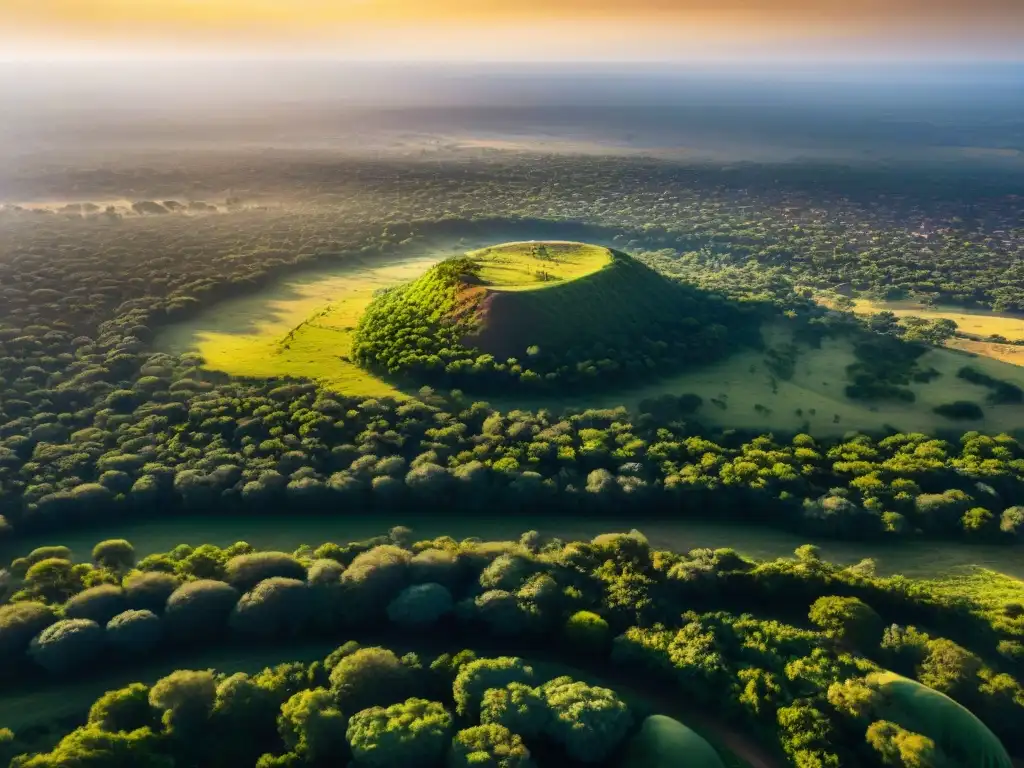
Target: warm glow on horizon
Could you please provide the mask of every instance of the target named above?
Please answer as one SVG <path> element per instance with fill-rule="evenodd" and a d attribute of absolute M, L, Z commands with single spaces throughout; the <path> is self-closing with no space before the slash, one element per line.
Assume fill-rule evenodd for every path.
<path fill-rule="evenodd" d="M 57 54 L 77 51 L 150 50 L 327 53 L 363 58 L 654 59 L 765 51 L 799 54 L 802 47 L 812 54 L 839 46 L 857 54 L 910 51 L 955 55 L 970 53 L 1019 59 L 1024 48 L 1024 3 L 1017 0 L 867 0 L 856 3 L 834 0 L 522 0 L 513 3 L 490 0 L 84 0 L 3 0 L 0 10 L 0 51 L 33 50 Z"/>

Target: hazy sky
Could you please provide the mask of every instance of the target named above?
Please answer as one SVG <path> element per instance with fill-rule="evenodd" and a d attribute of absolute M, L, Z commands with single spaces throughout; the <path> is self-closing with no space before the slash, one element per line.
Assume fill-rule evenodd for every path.
<path fill-rule="evenodd" d="M 360 59 L 659 60 L 767 55 L 797 58 L 823 56 L 1024 58 L 1024 0 L 0 0 L 0 57 L 101 55 L 247 53 L 328 55 Z"/>

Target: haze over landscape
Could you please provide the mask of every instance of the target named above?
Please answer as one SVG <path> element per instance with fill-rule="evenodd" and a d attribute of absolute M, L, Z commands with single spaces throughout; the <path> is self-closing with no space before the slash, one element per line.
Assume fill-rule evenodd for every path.
<path fill-rule="evenodd" d="M 1024 764 L 1024 46 L 1024 5 L 1016 0 L 522 0 L 0 0 L 0 767 L 44 768 L 1019 768 Z"/>

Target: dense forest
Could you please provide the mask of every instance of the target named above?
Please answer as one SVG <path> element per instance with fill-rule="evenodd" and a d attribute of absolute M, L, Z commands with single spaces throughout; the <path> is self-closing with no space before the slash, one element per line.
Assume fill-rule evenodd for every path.
<path fill-rule="evenodd" d="M 652 736 L 643 724 L 652 707 L 626 693 L 659 686 L 676 699 L 740 725 L 770 755 L 787 756 L 797 766 L 1010 766 L 1004 748 L 1024 750 L 1018 725 L 1024 713 L 1022 613 L 1009 609 L 983 616 L 955 597 L 942 599 L 906 578 L 874 578 L 868 562 L 844 568 L 826 562 L 808 545 L 789 558 L 755 563 L 730 550 L 655 551 L 640 533 L 602 535 L 589 542 L 546 541 L 529 531 L 517 542 L 456 541 L 447 536 L 417 542 L 409 529 L 393 529 L 389 536 L 343 545 L 329 543 L 288 553 L 255 551 L 249 545 L 180 547 L 136 561 L 131 543 L 118 539 L 98 543 L 89 562 L 73 563 L 68 548 L 49 546 L 15 560 L 0 623 L 5 675 L 72 680 L 119 666 L 143 671 L 142 660 L 222 643 L 239 649 L 316 637 L 354 639 L 313 664 L 289 663 L 249 675 L 183 668 L 149 685 L 135 683 L 102 695 L 71 733 L 48 730 L 4 734 L 3 747 L 17 766 L 220 765 L 292 766 L 337 764 L 350 757 L 357 766 L 645 765 L 630 759 Z M 607 686 L 588 682 L 595 669 L 607 676 Z M 663 763 L 696 757 L 693 746 Z M 578 665 L 568 672 L 544 660 Z"/>

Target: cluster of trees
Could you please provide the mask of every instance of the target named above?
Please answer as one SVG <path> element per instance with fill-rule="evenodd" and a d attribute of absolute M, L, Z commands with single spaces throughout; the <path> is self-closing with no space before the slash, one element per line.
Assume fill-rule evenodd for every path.
<path fill-rule="evenodd" d="M 874 578 L 869 561 L 844 568 L 822 561 L 813 546 L 801 547 L 792 558 L 757 563 L 728 550 L 655 551 L 640 533 L 602 535 L 589 542 L 545 541 L 530 531 L 517 542 L 455 541 L 447 537 L 414 542 L 408 529 L 394 529 L 389 536 L 348 545 L 326 544 L 293 553 L 255 552 L 247 545 L 186 547 L 135 561 L 129 543 L 109 540 L 95 547 L 92 563 L 73 564 L 58 546 L 32 553 L 10 565 L 18 577 L 7 605 L 0 607 L 0 643 L 9 674 L 27 674 L 18 656 L 25 653 L 60 679 L 106 670 L 138 653 L 216 642 L 294 642 L 299 637 L 392 633 L 415 652 L 403 654 L 350 642 L 313 665 L 288 664 L 253 675 L 180 670 L 149 687 L 137 684 L 107 694 L 94 705 L 87 724 L 65 736 L 55 748 L 14 760 L 22 768 L 64 765 L 164 764 L 291 766 L 345 762 L 375 768 L 415 764 L 526 766 L 532 763 L 616 765 L 642 720 L 622 700 L 631 681 L 741 724 L 769 750 L 785 754 L 795 766 L 974 766 L 971 739 L 983 739 L 1001 768 L 1006 753 L 1024 750 L 1018 725 L 1024 714 L 1024 610 L 1008 604 L 991 616 L 904 578 Z M 980 719 L 964 731 L 943 732 L 884 684 L 891 676 L 957 701 Z M 545 681 L 522 658 L 481 651 L 488 644 L 528 655 L 531 648 L 562 653 L 570 662 L 609 676 L 611 690 L 559 676 Z M 0 747 L 10 753 L 35 751 L 30 735 L 11 734 Z M 424 660 L 431 638 L 449 648 L 473 644 L 475 649 Z"/>
<path fill-rule="evenodd" d="M 460 385 L 479 391 L 516 389 L 521 383 L 536 388 L 575 390 L 640 380 L 683 367 L 692 367 L 722 358 L 741 345 L 760 346 L 759 317 L 779 312 L 773 305 L 728 302 L 718 296 L 670 281 L 624 254 L 615 254 L 612 263 L 583 281 L 536 294 L 513 292 L 490 297 L 474 287 L 478 265 L 471 258 L 457 257 L 440 263 L 414 282 L 380 293 L 360 318 L 353 344 L 353 359 L 370 370 L 447 388 Z"/>
<path fill-rule="evenodd" d="M 854 433 L 843 439 L 819 440 L 803 433 L 785 439 L 732 433 L 708 440 L 707 431 L 685 414 L 700 403 L 685 397 L 668 410 L 659 400 L 646 403 L 647 413 L 631 414 L 622 408 L 557 415 L 546 412 L 500 412 L 455 393 L 442 397 L 427 389 L 411 401 L 345 397 L 310 384 L 275 382 L 208 382 L 190 358 L 150 357 L 128 389 L 95 386 L 96 404 L 76 410 L 19 415 L 0 425 L 0 498 L 4 506 L 4 531 L 59 529 L 64 525 L 183 510 L 203 514 L 280 512 L 336 514 L 351 509 L 436 508 L 506 510 L 557 508 L 562 514 L 635 512 L 672 517 L 710 516 L 789 527 L 820 535 L 851 537 L 916 534 L 1016 541 L 1024 529 L 1024 448 L 1013 437 L 966 432 L 956 441 L 916 433 L 898 433 L 879 439 Z"/>

